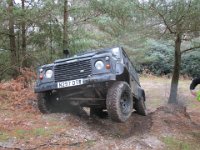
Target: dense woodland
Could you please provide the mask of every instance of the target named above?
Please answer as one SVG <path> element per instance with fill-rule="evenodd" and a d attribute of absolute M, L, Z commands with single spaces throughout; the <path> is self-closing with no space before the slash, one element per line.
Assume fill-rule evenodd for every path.
<path fill-rule="evenodd" d="M 64 57 L 62 53 L 63 49 L 69 49 L 72 55 L 82 51 L 114 46 L 118 45 L 123 46 L 139 73 L 149 73 L 157 75 L 169 75 L 172 79 L 170 99 L 176 95 L 179 77 L 180 74 L 192 77 L 199 76 L 200 72 L 199 64 L 200 64 L 200 0 L 105 0 L 57 0 L 53 1 L 49 0 L 0 0 L 0 80 L 6 80 L 19 76 L 21 68 L 32 68 L 34 71 L 39 66 L 46 63 L 50 63 L 57 58 Z"/>

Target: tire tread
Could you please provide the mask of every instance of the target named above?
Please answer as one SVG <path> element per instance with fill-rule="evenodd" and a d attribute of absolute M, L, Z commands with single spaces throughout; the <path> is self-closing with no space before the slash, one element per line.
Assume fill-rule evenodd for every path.
<path fill-rule="evenodd" d="M 46 114 L 50 113 L 50 109 L 49 111 L 46 101 L 45 93 L 38 93 L 37 97 L 38 101 L 38 109 L 39 109 L 41 113 Z"/>
<path fill-rule="evenodd" d="M 112 120 L 118 122 L 125 122 L 130 116 L 132 112 L 127 116 L 122 116 L 121 112 L 120 114 L 120 109 L 117 102 L 118 101 L 116 100 L 121 98 L 121 91 L 126 89 L 128 87 L 129 92 L 131 95 L 131 91 L 129 86 L 126 82 L 120 81 L 116 81 L 118 82 L 113 83 L 111 87 L 108 90 L 106 102 L 106 106 L 107 106 L 108 113 Z M 130 97 L 131 99 L 131 96 Z"/>

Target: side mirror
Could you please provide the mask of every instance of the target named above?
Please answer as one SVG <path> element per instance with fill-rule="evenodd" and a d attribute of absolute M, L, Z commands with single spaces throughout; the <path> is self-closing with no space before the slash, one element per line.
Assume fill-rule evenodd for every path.
<path fill-rule="evenodd" d="M 69 55 L 69 50 L 68 49 L 65 49 L 64 48 L 63 53 L 67 58 Z"/>

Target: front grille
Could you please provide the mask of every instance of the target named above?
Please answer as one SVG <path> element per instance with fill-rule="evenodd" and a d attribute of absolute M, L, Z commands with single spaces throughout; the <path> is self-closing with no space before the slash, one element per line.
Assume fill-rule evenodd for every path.
<path fill-rule="evenodd" d="M 84 78 L 89 77 L 87 76 L 91 74 L 91 63 L 90 59 L 88 60 L 84 60 L 76 62 L 72 62 L 72 63 L 56 65 L 54 69 L 54 70 L 55 75 L 54 73 L 55 82 L 59 82 L 71 80 Z"/>

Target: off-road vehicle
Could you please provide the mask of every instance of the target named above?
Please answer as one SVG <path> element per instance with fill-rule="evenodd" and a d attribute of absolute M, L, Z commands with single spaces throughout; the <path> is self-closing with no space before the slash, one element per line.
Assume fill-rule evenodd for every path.
<path fill-rule="evenodd" d="M 90 113 L 99 116 L 107 111 L 112 120 L 118 122 L 125 122 L 131 115 L 134 108 L 139 115 L 146 115 L 145 97 L 145 93 L 140 84 L 138 76 L 131 62 L 122 47 L 114 47 L 110 48 L 102 49 L 91 52 L 85 53 L 71 57 L 54 61 L 54 63 L 41 66 L 38 70 L 38 79 L 36 83 L 35 92 L 38 93 L 38 108 L 43 113 L 48 113 L 62 111 L 67 111 L 70 109 L 75 109 L 75 106 L 86 107 L 90 107 Z"/>

